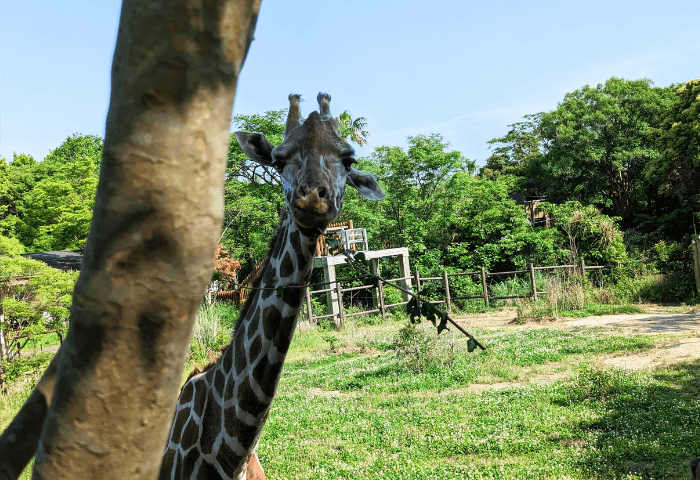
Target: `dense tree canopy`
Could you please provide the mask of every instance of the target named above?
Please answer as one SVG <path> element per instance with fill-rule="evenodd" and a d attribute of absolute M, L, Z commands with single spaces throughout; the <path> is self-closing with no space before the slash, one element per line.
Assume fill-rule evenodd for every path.
<path fill-rule="evenodd" d="M 513 124 L 506 136 L 490 140 L 494 152 L 480 172 L 481 178 L 509 175 L 516 189 L 530 196 L 545 197 L 549 202 L 559 203 L 569 200 L 578 201 L 585 205 L 596 205 L 606 213 L 620 218 L 624 228 L 634 227 L 652 230 L 664 223 L 660 217 L 670 215 L 668 197 L 674 177 L 679 180 L 683 171 L 684 188 L 692 189 L 694 172 L 681 145 L 692 145 L 692 126 L 693 82 L 680 89 L 674 85 L 664 88 L 653 87 L 650 80 L 627 80 L 613 77 L 595 87 L 586 86 L 567 94 L 555 110 L 527 115 L 523 122 Z M 669 223 L 669 234 L 678 234 Z M 673 130 L 673 124 L 684 125 Z"/>
<path fill-rule="evenodd" d="M 0 164 L 0 234 L 18 239 L 31 251 L 83 249 L 92 216 L 98 171 L 102 156 L 102 140 L 96 136 L 75 134 L 54 150 L 41 162 L 36 162 L 32 157 L 25 155 L 15 155 L 12 162 L 6 164 L 3 160 Z"/>
<path fill-rule="evenodd" d="M 476 163 L 453 150 L 440 134 L 408 136 L 406 147 L 379 146 L 366 158 L 357 158 L 362 169 L 376 174 L 388 198 L 381 202 L 366 202 L 353 190 L 348 191 L 340 221 L 352 219 L 356 226 L 367 228 L 371 249 L 409 246 L 413 264 L 428 272 L 442 269 L 469 270 L 483 266 L 491 270 L 520 268 L 531 262 L 552 264 L 583 259 L 588 263 L 608 264 L 624 262 L 627 257 L 619 229 L 628 230 L 628 240 L 653 231 L 653 240 L 673 242 L 692 231 L 692 215 L 700 211 L 700 79 L 659 89 L 646 79 L 632 81 L 614 77 L 595 87 L 585 86 L 566 95 L 553 111 L 528 114 L 502 137 L 491 140 L 492 154 L 475 177 Z M 0 161 L 0 247 L 8 253 L 83 247 L 92 211 L 103 140 L 92 135 L 73 135 L 40 162 L 26 155 L 15 155 L 11 162 Z M 228 156 L 222 250 L 241 264 L 241 275 L 247 274 L 264 256 L 284 205 L 277 172 L 248 160 L 232 134 Z M 280 144 L 284 133 L 286 110 L 234 116 L 232 129 L 264 133 L 273 144 Z M 513 200 L 516 192 L 548 201 L 539 205 L 555 218 L 555 228 L 536 228 L 529 222 L 524 207 Z M 367 120 L 344 111 L 338 118 L 343 138 L 363 145 L 369 136 Z"/>

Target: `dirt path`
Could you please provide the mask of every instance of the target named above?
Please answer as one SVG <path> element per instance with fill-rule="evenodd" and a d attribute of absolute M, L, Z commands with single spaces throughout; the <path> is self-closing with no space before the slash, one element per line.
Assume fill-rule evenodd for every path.
<path fill-rule="evenodd" d="M 582 330 L 590 328 L 600 328 L 609 330 L 611 335 L 668 335 L 668 339 L 663 337 L 653 349 L 641 353 L 607 355 L 597 358 L 602 364 L 631 370 L 645 370 L 663 367 L 683 362 L 700 361 L 700 310 L 683 313 L 661 307 L 653 307 L 649 310 L 655 313 L 593 316 L 581 318 L 563 318 L 553 321 L 519 324 L 515 323 L 516 313 L 514 309 L 507 309 L 497 312 L 460 318 L 459 323 L 466 328 L 503 329 L 526 329 L 545 328 L 567 330 Z M 528 382 L 554 381 L 566 376 L 564 372 L 537 374 L 529 378 Z M 486 385 L 477 384 L 471 386 L 470 390 L 477 391 L 492 389 L 506 388 L 519 384 L 515 382 Z"/>

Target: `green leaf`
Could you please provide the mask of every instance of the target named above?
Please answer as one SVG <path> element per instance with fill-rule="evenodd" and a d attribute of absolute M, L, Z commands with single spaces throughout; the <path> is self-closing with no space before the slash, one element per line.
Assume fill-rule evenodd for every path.
<path fill-rule="evenodd" d="M 439 315 L 439 313 L 435 306 L 429 303 L 426 303 L 427 307 L 425 317 L 434 325 L 436 325 L 436 315 Z"/>
<path fill-rule="evenodd" d="M 285 287 L 281 286 L 276 289 L 277 294 L 277 298 L 279 299 L 283 299 L 284 289 L 284 288 Z"/>
<path fill-rule="evenodd" d="M 413 297 L 407 302 L 406 307 L 406 313 L 407 315 L 411 315 L 411 313 L 416 304 L 416 300 L 415 297 Z"/>
<path fill-rule="evenodd" d="M 414 305 L 410 311 L 409 315 L 411 323 L 416 324 L 420 323 L 421 321 L 421 309 L 418 305 Z"/>
<path fill-rule="evenodd" d="M 444 330 L 447 329 L 447 319 L 448 315 L 446 313 L 442 313 L 440 317 L 440 322 L 437 327 L 437 331 L 438 335 Z"/>
<path fill-rule="evenodd" d="M 468 341 L 467 345 L 468 349 L 468 352 L 473 352 L 477 347 L 476 341 L 472 338 L 471 337 Z"/>
<path fill-rule="evenodd" d="M 369 266 L 369 261 L 366 257 L 364 252 L 355 253 L 354 258 L 357 261 L 361 263 L 366 266 Z"/>

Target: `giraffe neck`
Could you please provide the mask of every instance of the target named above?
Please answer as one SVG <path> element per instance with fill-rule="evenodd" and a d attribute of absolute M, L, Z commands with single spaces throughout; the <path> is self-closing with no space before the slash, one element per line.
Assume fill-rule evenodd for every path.
<path fill-rule="evenodd" d="M 213 366 L 204 372 L 191 378 L 182 389 L 161 472 L 161 479 L 193 479 L 204 474 L 209 478 L 221 478 L 244 479 L 247 462 L 254 451 L 277 387 L 305 293 L 303 286 L 307 285 L 313 268 L 313 260 L 319 231 L 311 231 L 298 227 L 290 215 L 285 215 L 271 244 L 266 263 L 259 277 L 253 284 L 253 292 L 244 306 L 234 330 L 233 340 Z"/>

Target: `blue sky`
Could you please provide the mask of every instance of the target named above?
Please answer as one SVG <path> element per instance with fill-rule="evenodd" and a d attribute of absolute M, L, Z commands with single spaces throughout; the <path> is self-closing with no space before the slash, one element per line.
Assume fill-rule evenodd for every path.
<path fill-rule="evenodd" d="M 325 91 L 332 95 L 332 112 L 337 115 L 347 108 L 353 116 L 367 117 L 371 143 L 358 152 L 367 155 L 378 145 L 406 145 L 406 135 L 439 133 L 468 158 L 482 164 L 489 154 L 487 140 L 506 134 L 509 125 L 520 120 L 525 114 L 554 109 L 565 93 L 617 76 L 630 79 L 649 78 L 659 87 L 700 77 L 700 11 L 696 0 L 616 0 L 579 2 L 555 1 L 421 1 L 355 0 L 351 2 L 263 0 L 255 37 L 239 83 L 234 113 L 253 113 L 286 107 L 289 92 L 302 93 L 307 101 L 301 106 L 306 114 L 315 107 L 316 92 Z M 27 153 L 40 160 L 72 133 L 103 135 L 110 89 L 109 78 L 120 8 L 119 0 L 18 1 L 4 2 L 0 10 L 0 156 L 11 161 L 13 153 Z"/>

